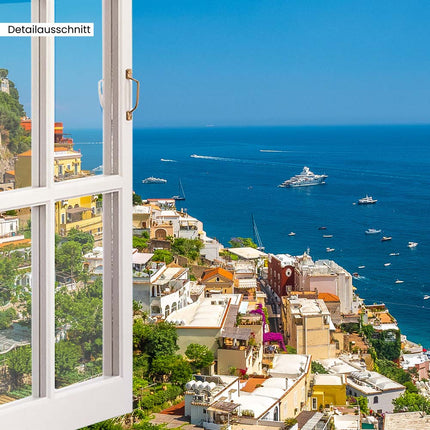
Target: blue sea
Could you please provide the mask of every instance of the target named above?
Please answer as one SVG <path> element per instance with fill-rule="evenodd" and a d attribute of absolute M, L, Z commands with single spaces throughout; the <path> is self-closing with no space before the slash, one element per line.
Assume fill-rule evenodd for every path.
<path fill-rule="evenodd" d="M 353 280 L 358 293 L 367 303 L 384 302 L 397 320 L 402 331 L 410 339 L 430 348 L 430 300 L 424 300 L 424 295 L 430 294 L 430 126 L 341 126 L 337 127 L 268 127 L 172 129 L 134 130 L 134 190 L 144 198 L 167 198 L 178 193 L 178 180 L 182 181 L 187 199 L 178 205 L 204 222 L 206 233 L 227 245 L 232 236 L 253 237 L 251 218 L 253 213 L 262 240 L 267 252 L 297 255 L 309 250 L 313 259 L 332 259 L 352 273 L 357 271 L 361 278 Z M 93 168 L 102 164 L 101 145 L 91 143 L 101 141 L 99 131 L 79 130 L 73 132 L 76 147 L 82 150 L 84 168 Z M 300 172 L 306 164 L 315 173 L 328 175 L 327 183 L 320 186 L 288 189 L 276 187 L 283 181 Z M 142 180 L 149 175 L 168 179 L 168 184 L 142 184 Z M 374 205 L 360 206 L 353 203 L 368 194 L 379 201 Z M 382 229 L 380 235 L 364 235 L 367 228 Z M 420 243 L 414 250 L 407 247 L 409 240 Z M 392 241 L 380 242 L 381 236 L 392 236 Z M 332 234 L 333 238 L 323 238 L 322 234 Z M 327 253 L 326 247 L 334 248 L 335 252 Z M 327 226 L 325 232 L 317 229 L 321 226 Z M 292 230 L 297 234 L 293 237 L 287 236 Z M 396 285 L 397 278 L 405 282 Z M 202 156 L 193 159 L 192 154 Z"/>

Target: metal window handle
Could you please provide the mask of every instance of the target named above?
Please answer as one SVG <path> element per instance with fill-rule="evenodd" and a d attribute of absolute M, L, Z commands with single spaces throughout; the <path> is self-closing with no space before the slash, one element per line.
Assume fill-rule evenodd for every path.
<path fill-rule="evenodd" d="M 130 110 L 126 111 L 126 119 L 127 121 L 131 121 L 133 117 L 133 113 L 137 108 L 139 103 L 140 83 L 137 79 L 133 78 L 132 71 L 132 69 L 126 69 L 126 79 L 132 80 L 132 81 L 136 82 L 137 86 L 136 91 L 136 99 L 135 106 Z"/>

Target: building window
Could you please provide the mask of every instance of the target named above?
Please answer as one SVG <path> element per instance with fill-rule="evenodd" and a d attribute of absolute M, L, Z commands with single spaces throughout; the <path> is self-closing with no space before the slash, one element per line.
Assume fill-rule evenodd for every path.
<path fill-rule="evenodd" d="M 378 396 L 375 396 L 373 399 L 373 403 L 376 404 L 379 402 Z"/>
<path fill-rule="evenodd" d="M 131 85 L 124 72 L 131 67 L 131 0 L 97 2 L 101 11 L 97 17 L 89 16 L 80 22 L 95 22 L 95 34 L 103 35 L 100 39 L 99 55 L 102 66 L 99 75 L 103 80 L 103 140 L 103 175 L 89 176 L 66 182 L 59 182 L 58 176 L 65 173 L 60 165 L 56 171 L 54 142 L 55 90 L 58 75 L 66 67 L 78 67 L 78 63 L 56 64 L 55 57 L 60 57 L 62 50 L 54 50 L 59 38 L 27 38 L 28 48 L 23 68 L 31 61 L 31 113 L 31 152 L 27 151 L 25 156 L 17 157 L 15 168 L 19 191 L 13 190 L 0 193 L 0 213 L 9 210 L 16 210 L 29 216 L 29 232 L 25 236 L 26 242 L 31 236 L 28 266 L 31 266 L 31 323 L 30 338 L 25 351 L 29 365 L 27 381 L 32 381 L 28 397 L 23 400 L 0 405 L 0 428 L 22 430 L 27 428 L 50 430 L 66 428 L 80 428 L 108 418 L 130 412 L 132 408 L 132 284 L 131 261 L 132 159 L 132 122 L 126 120 L 126 111 L 130 109 Z M 62 297 L 56 281 L 61 278 L 65 294 L 73 294 L 75 277 L 55 268 L 56 234 L 69 234 L 65 202 L 103 194 L 102 233 L 93 237 L 103 248 L 104 261 L 101 290 L 102 307 L 100 324 L 95 327 L 98 336 L 102 336 L 102 345 L 94 353 L 100 364 L 98 376 L 72 385 L 56 372 L 56 352 L 61 341 L 68 337 L 68 321 L 61 325 L 55 308 Z M 65 4 L 59 0 L 28 0 L 22 8 L 28 7 L 28 16 L 22 18 L 24 22 L 77 22 L 57 14 Z M 81 228 L 88 224 L 88 205 L 68 208 L 72 220 L 80 218 Z M 16 4 L 0 2 L 0 14 L 5 22 L 14 22 L 11 13 Z M 72 5 L 85 16 L 87 3 L 83 0 L 77 0 Z M 0 52 L 8 52 L 8 46 L 13 38 L 0 38 Z M 88 353 L 83 362 L 93 360 Z M 64 105 L 69 100 L 58 100 Z M 86 50 L 87 43 L 80 42 Z M 96 87 L 98 82 L 90 82 Z"/>
<path fill-rule="evenodd" d="M 316 397 L 312 397 L 312 410 L 317 410 L 318 408 L 317 402 L 317 398 Z"/>

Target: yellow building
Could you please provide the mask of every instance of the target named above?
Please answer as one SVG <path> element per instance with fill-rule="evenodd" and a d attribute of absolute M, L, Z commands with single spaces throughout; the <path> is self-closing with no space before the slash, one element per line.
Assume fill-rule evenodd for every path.
<path fill-rule="evenodd" d="M 77 178 L 90 175 L 90 172 L 81 170 L 81 160 L 82 154 L 66 147 L 54 147 L 54 177 L 55 181 Z M 21 188 L 31 186 L 31 161 L 32 151 L 29 150 L 17 155 L 15 165 L 15 176 L 16 188 Z"/>
<path fill-rule="evenodd" d="M 101 240 L 103 227 L 102 223 L 101 206 L 97 196 L 84 196 L 56 202 L 56 233 L 62 236 L 66 236 L 69 231 L 74 228 L 92 234 L 96 241 Z M 91 173 L 81 169 L 81 153 L 72 149 L 72 147 L 59 146 L 55 146 L 54 151 L 54 177 L 55 181 L 59 181 L 87 176 Z M 32 151 L 30 150 L 18 155 L 15 164 L 15 169 L 16 187 L 19 188 L 31 186 L 31 161 Z"/>
<path fill-rule="evenodd" d="M 229 271 L 219 267 L 217 267 L 205 271 L 202 276 L 201 283 L 205 285 L 205 296 L 208 297 L 213 293 L 228 294 L 233 294 L 234 278 L 234 274 Z"/>
<path fill-rule="evenodd" d="M 98 196 L 84 196 L 82 197 L 72 198 L 67 200 L 63 200 L 56 202 L 56 233 L 62 236 L 66 236 L 69 231 L 74 228 L 92 234 L 96 241 L 102 239 L 102 224 L 101 205 L 98 200 Z"/>
<path fill-rule="evenodd" d="M 317 410 L 323 408 L 328 408 L 332 406 L 337 406 L 346 405 L 346 383 L 344 375 L 322 374 L 315 374 L 313 380 L 313 384 L 311 398 L 311 410 Z"/>
<path fill-rule="evenodd" d="M 282 309 L 282 320 L 287 344 L 295 348 L 298 354 L 311 354 L 313 359 L 319 359 L 334 358 L 336 355 L 336 344 L 332 336 L 336 328 L 331 321 L 330 314 L 323 300 L 317 299 L 305 299 L 292 296 L 283 298 Z"/>

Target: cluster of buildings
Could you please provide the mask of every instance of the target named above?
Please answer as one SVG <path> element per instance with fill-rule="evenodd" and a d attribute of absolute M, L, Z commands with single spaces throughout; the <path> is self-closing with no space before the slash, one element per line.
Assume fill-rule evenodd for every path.
<path fill-rule="evenodd" d="M 405 393 L 404 386 L 374 371 L 368 343 L 356 333 L 348 333 L 341 329 L 343 324 L 371 324 L 375 332 L 399 331 L 396 321 L 383 304 L 366 306 L 356 293 L 351 274 L 332 260 L 314 260 L 306 253 L 300 256 L 266 254 L 260 250 L 249 248 L 228 249 L 227 255 L 217 240 L 206 237 L 202 222 L 184 212 L 175 209 L 174 201 L 153 199 L 135 207 L 133 214 L 134 234 L 142 234 L 145 230 L 150 239 L 147 253 L 133 252 L 134 298 L 142 303 L 152 322 L 164 320 L 175 324 L 178 335 L 179 353 L 184 353 L 190 342 L 205 345 L 214 353 L 215 361 L 203 375 L 197 375 L 187 385 L 185 395 L 185 414 L 193 424 L 216 430 L 229 426 L 257 425 L 283 428 L 283 420 L 296 417 L 295 429 L 313 429 L 328 428 L 329 423 L 339 429 L 379 428 L 378 419 L 358 413 L 353 398 L 364 397 L 370 410 L 380 417 L 393 412 L 393 400 Z M 168 236 L 203 240 L 204 246 L 201 252 L 203 266 L 194 266 L 178 257 L 174 263 L 156 262 L 152 259 L 154 250 L 167 248 Z M 419 345 L 412 344 L 402 337 L 402 346 L 410 353 L 402 355 L 399 365 L 406 369 L 416 368 L 418 386 L 422 393 L 428 393 L 429 356 Z M 328 374 L 312 373 L 311 364 L 316 360 Z M 208 242 L 213 245 L 210 252 L 205 249 Z M 284 344 L 291 349 L 285 353 Z M 264 315 L 257 311 L 264 308 Z"/>
<path fill-rule="evenodd" d="M 216 239 L 208 237 L 201 221 L 191 216 L 184 210 L 176 210 L 174 199 L 149 199 L 133 208 L 133 235 L 148 238 L 146 253 L 133 249 L 133 296 L 148 314 L 150 324 L 165 320 L 175 325 L 181 354 L 191 342 L 206 346 L 214 353 L 215 361 L 203 375 L 196 375 L 185 387 L 185 414 L 193 424 L 212 430 L 221 430 L 225 425 L 245 427 L 251 425 L 285 428 L 285 419 L 296 418 L 294 429 L 323 429 L 333 425 L 338 429 L 379 428 L 376 418 L 361 416 L 351 398 L 364 397 L 372 411 L 380 415 L 393 413 L 393 401 L 405 392 L 405 387 L 374 371 L 368 345 L 360 335 L 343 331 L 343 324 L 370 324 L 376 333 L 395 333 L 398 329 L 397 323 L 384 304 L 366 306 L 356 293 L 351 274 L 332 260 L 314 260 L 307 252 L 299 256 L 267 254 L 256 248 L 228 248 L 228 254 Z M 85 196 L 56 202 L 56 233 L 63 237 L 73 229 L 91 233 L 95 239 L 95 247 L 84 256 L 84 266 L 90 275 L 97 276 L 103 273 L 102 225 L 102 203 L 99 196 Z M 55 180 L 59 181 L 93 174 L 81 168 L 81 154 L 73 149 L 73 140 L 63 134 L 63 124 L 55 123 Z M 423 395 L 430 396 L 429 375 L 429 356 L 424 349 L 402 337 L 403 353 L 398 365 L 414 373 L 417 387 Z M 202 241 L 201 264 L 195 265 L 182 256 L 175 256 L 174 262 L 154 261 L 154 251 L 171 248 L 171 237 Z M 24 249 L 30 247 L 30 240 L 20 233 L 23 223 L 29 220 L 29 214 L 22 210 L 15 215 L 1 214 L 0 219 L 0 248 L 11 244 L 20 245 Z M 16 156 L 13 170 L 3 173 L 3 183 L 13 187 L 31 186 L 31 149 Z M 316 360 L 327 374 L 312 373 L 312 364 Z M 58 281 L 74 289 L 73 280 L 57 276 Z M 31 120 L 23 118 L 22 127 L 31 130 Z M 31 284 L 31 272 L 24 281 Z M 426 419 L 413 416 L 419 421 Z"/>

